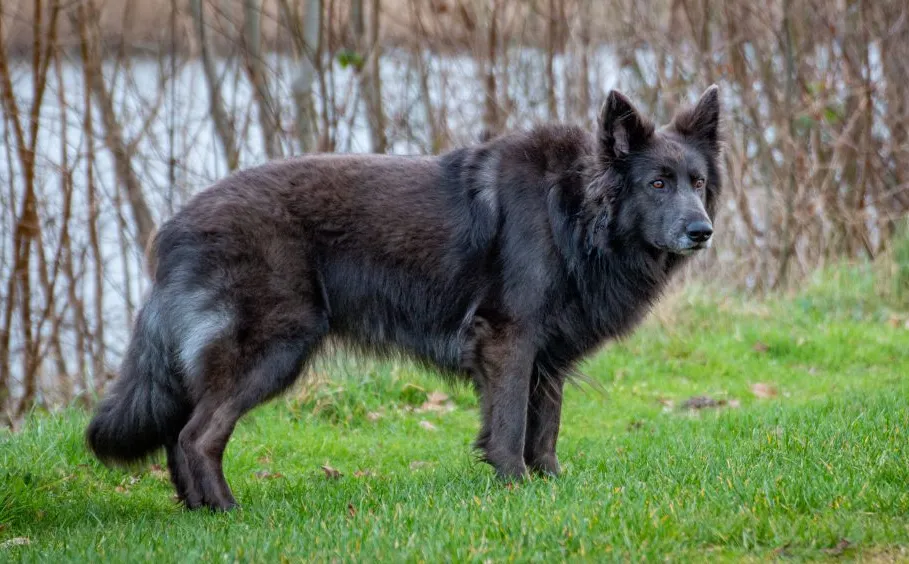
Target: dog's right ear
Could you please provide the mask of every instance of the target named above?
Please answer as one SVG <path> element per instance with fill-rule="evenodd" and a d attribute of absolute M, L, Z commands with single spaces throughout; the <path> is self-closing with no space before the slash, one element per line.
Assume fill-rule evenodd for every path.
<path fill-rule="evenodd" d="M 653 135 L 655 130 L 654 124 L 640 113 L 626 96 L 615 90 L 611 90 L 600 112 L 598 120 L 598 132 L 599 154 L 602 161 L 607 164 L 622 158 L 631 152 L 645 145 Z"/>

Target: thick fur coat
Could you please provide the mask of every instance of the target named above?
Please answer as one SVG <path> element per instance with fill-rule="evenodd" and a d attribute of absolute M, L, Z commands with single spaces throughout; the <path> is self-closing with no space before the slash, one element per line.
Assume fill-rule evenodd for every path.
<path fill-rule="evenodd" d="M 236 504 L 221 470 L 222 453 L 240 416 L 291 386 L 327 337 L 376 353 L 398 351 L 474 383 L 480 398 L 482 423 L 476 447 L 504 478 L 519 478 L 529 471 L 559 473 L 556 453 L 563 383 L 578 361 L 605 341 L 629 332 L 643 317 L 687 256 L 708 244 L 721 183 L 718 91 L 713 86 L 690 108 L 659 130 L 621 94 L 611 91 L 593 135 L 577 127 L 550 125 L 506 135 L 435 157 L 312 155 L 275 162 L 233 174 L 196 196 L 158 231 L 154 246 L 154 286 L 138 318 L 119 377 L 87 429 L 88 444 L 102 460 L 126 463 L 164 446 L 174 487 L 187 507 L 228 508 Z"/>

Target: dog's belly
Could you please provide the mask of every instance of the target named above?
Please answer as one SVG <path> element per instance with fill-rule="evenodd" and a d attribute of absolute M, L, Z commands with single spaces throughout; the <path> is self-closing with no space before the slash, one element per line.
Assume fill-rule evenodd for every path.
<path fill-rule="evenodd" d="M 446 371 L 459 371 L 464 333 L 472 315 L 473 282 L 455 279 L 435 280 L 416 272 L 390 266 L 351 260 L 334 260 L 322 272 L 322 282 L 329 311 L 331 332 L 345 341 L 378 353 L 400 352 L 435 365 Z"/>

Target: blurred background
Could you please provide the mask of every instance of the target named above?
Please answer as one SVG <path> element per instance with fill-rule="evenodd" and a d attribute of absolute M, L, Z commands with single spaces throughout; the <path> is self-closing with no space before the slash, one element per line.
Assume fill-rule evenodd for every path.
<path fill-rule="evenodd" d="M 726 186 L 713 249 L 691 266 L 686 276 L 758 296 L 793 289 L 819 268 L 845 261 L 871 261 L 885 271 L 881 291 L 905 299 L 909 292 L 909 90 L 909 5 L 903 0 L 730 0 L 1 0 L 0 19 L 0 422 L 13 425 L 32 408 L 92 402 L 114 374 L 132 321 L 149 284 L 143 252 L 155 229 L 195 193 L 232 170 L 272 159 L 314 151 L 435 153 L 477 141 L 483 131 L 497 132 L 555 119 L 590 126 L 608 88 L 621 88 L 647 113 L 665 122 L 680 104 L 691 102 L 712 82 L 720 85 L 726 111 Z"/>

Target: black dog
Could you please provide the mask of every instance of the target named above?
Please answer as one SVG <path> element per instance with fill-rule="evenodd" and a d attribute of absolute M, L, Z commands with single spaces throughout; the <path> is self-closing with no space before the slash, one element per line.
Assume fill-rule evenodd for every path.
<path fill-rule="evenodd" d="M 328 336 L 377 353 L 400 351 L 449 373 L 472 379 L 481 400 L 482 426 L 476 446 L 502 477 L 517 478 L 529 471 L 559 473 L 556 451 L 563 384 L 576 362 L 608 339 L 627 333 L 641 320 L 686 256 L 709 245 L 720 182 L 719 102 L 717 87 L 709 88 L 694 107 L 680 113 L 659 131 L 620 92 L 610 92 L 594 136 L 573 126 L 547 125 L 434 157 L 315 155 L 275 162 L 232 175 L 201 193 L 159 230 L 153 251 L 156 259 L 154 287 L 137 321 L 118 381 L 100 405 L 86 435 L 91 448 L 103 461 L 124 462 L 138 459 L 164 446 L 174 487 L 187 507 L 229 508 L 236 504 L 222 472 L 222 454 L 237 421 L 245 412 L 289 388 Z"/>

